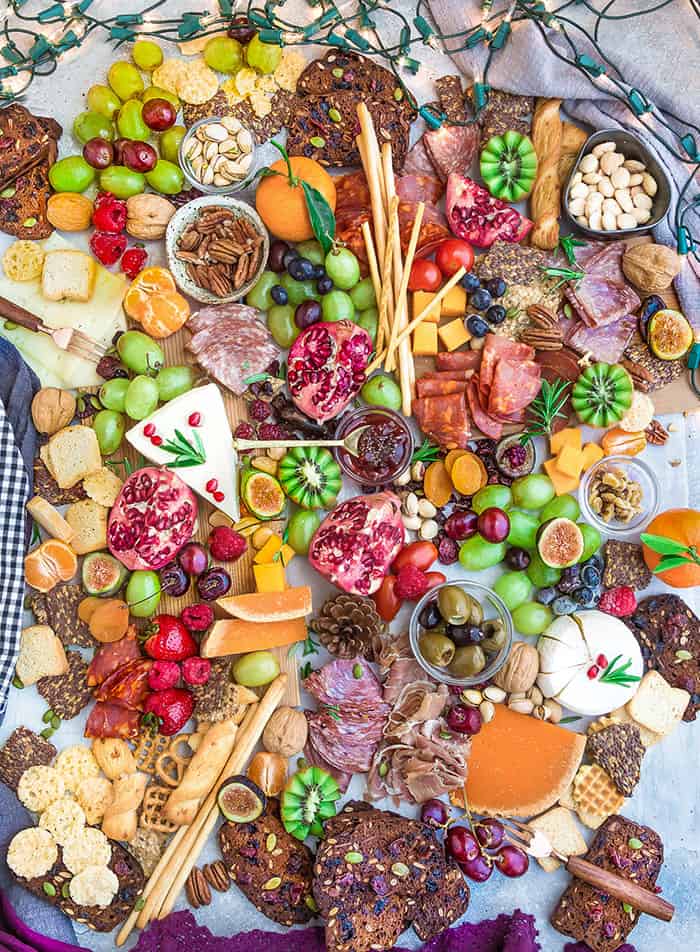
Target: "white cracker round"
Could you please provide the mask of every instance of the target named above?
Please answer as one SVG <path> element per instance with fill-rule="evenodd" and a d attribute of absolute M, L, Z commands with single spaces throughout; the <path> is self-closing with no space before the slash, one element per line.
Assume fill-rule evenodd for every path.
<path fill-rule="evenodd" d="M 41 813 L 54 801 L 64 796 L 65 792 L 65 784 L 62 776 L 54 767 L 43 765 L 34 765 L 26 769 L 20 778 L 17 790 L 18 799 L 31 812 Z"/>
<path fill-rule="evenodd" d="M 89 866 L 108 866 L 112 856 L 112 848 L 108 839 L 102 831 L 93 827 L 85 827 L 65 841 L 62 852 L 62 858 L 65 865 L 71 873 L 78 874 Z"/>
<path fill-rule="evenodd" d="M 57 844 L 49 831 L 33 827 L 19 831 L 10 843 L 7 853 L 7 863 L 11 870 L 18 876 L 29 879 L 44 875 L 52 868 L 58 857 Z"/>

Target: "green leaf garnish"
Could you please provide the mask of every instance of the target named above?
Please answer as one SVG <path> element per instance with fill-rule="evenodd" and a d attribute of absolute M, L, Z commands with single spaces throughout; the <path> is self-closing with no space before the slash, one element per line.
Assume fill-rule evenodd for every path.
<path fill-rule="evenodd" d="M 539 266 L 540 268 L 547 277 L 559 279 L 554 286 L 554 290 L 571 281 L 573 282 L 581 280 L 585 276 L 585 272 L 581 270 L 551 266 Z"/>
<path fill-rule="evenodd" d="M 660 554 L 679 554 L 688 552 L 688 547 L 667 537 L 646 533 L 642 533 L 640 537 L 642 542 L 647 545 L 647 547 Z"/>
<path fill-rule="evenodd" d="M 422 442 L 421 446 L 414 450 L 411 460 L 412 463 L 417 462 L 433 462 L 438 460 L 440 456 L 440 451 L 439 447 L 433 444 L 426 438 Z"/>
<path fill-rule="evenodd" d="M 206 454 L 200 436 L 195 430 L 191 430 L 191 440 L 187 439 L 180 430 L 175 429 L 173 438 L 163 443 L 160 448 L 166 452 L 173 454 L 174 459 L 166 464 L 167 468 L 181 468 L 201 465 L 206 462 Z"/>
<path fill-rule="evenodd" d="M 625 663 L 620 665 L 616 669 L 615 665 L 623 656 L 618 654 L 608 665 L 599 679 L 601 682 L 611 684 L 622 686 L 628 686 L 642 680 L 639 676 L 630 675 L 626 673 L 632 664 L 632 659 L 628 659 Z"/>
<path fill-rule="evenodd" d="M 320 191 L 302 179 L 301 184 L 303 190 L 310 221 L 313 231 L 325 254 L 327 254 L 332 250 L 335 238 L 336 221 L 332 209 Z"/>
<path fill-rule="evenodd" d="M 524 445 L 535 436 L 549 436 L 552 432 L 552 426 L 557 418 L 565 418 L 566 414 L 562 410 L 569 396 L 570 383 L 559 379 L 551 383 L 543 378 L 539 394 L 528 408 L 529 419 L 527 428 L 520 439 L 520 444 Z"/>
<path fill-rule="evenodd" d="M 577 267 L 577 263 L 574 251 L 574 247 L 579 247 L 586 246 L 588 242 L 574 238 L 573 236 L 568 235 L 560 237 L 559 244 L 569 263 L 575 268 Z"/>

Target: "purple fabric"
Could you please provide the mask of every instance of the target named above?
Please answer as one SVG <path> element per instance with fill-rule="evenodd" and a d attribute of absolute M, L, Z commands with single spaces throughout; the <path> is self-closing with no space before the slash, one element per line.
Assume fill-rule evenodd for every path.
<path fill-rule="evenodd" d="M 567 943 L 564 948 L 564 952 L 593 952 L 585 942 L 578 942 L 576 943 Z M 636 952 L 635 947 L 629 944 L 625 944 L 617 948 L 616 952 Z"/>
<path fill-rule="evenodd" d="M 300 948 L 307 952 L 326 952 L 322 928 L 295 929 L 279 934 L 257 930 L 226 938 L 213 936 L 208 928 L 198 925 L 190 911 L 180 911 L 152 923 L 141 935 L 133 952 L 297 952 Z M 542 947 L 538 944 L 534 917 L 515 909 L 513 915 L 501 914 L 496 919 L 475 923 L 468 923 L 448 929 L 422 946 L 419 952 L 538 952 Z M 408 952 L 400 946 L 392 952 Z"/>
<path fill-rule="evenodd" d="M 45 936 L 29 928 L 24 921 L 20 919 L 8 898 L 4 890 L 0 890 L 0 948 L 7 949 L 11 952 L 88 952 L 84 947 L 66 943 L 60 940 Z"/>

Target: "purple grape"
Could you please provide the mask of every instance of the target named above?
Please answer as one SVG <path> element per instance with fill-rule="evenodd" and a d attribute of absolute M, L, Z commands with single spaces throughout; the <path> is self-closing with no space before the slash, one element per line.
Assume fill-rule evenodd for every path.
<path fill-rule="evenodd" d="M 285 242 L 280 240 L 276 240 L 271 243 L 268 258 L 267 267 L 275 273 L 282 273 L 285 269 L 285 264 L 284 260 L 285 256 L 289 250 L 289 245 Z"/>
<path fill-rule="evenodd" d="M 181 566 L 176 562 L 172 562 L 160 569 L 159 574 L 162 592 L 174 597 L 180 597 L 186 593 L 190 586 L 190 578 Z"/>
<path fill-rule="evenodd" d="M 177 561 L 187 575 L 198 576 L 206 571 L 209 561 L 208 553 L 204 547 L 197 543 L 192 542 L 186 545 L 180 552 L 177 557 Z"/>
<path fill-rule="evenodd" d="M 527 569 L 531 560 L 529 553 L 525 549 L 518 547 L 511 547 L 506 551 L 505 561 L 509 568 L 516 571 L 521 571 Z"/>
<path fill-rule="evenodd" d="M 312 300 L 307 300 L 298 305 L 295 311 L 295 323 L 302 330 L 316 323 L 321 319 L 322 311 L 320 304 L 316 301 Z"/>
<path fill-rule="evenodd" d="M 196 584 L 199 595 L 204 601 L 212 601 L 225 595 L 229 590 L 231 586 L 231 579 L 229 574 L 222 568 L 217 566 L 210 569 L 196 579 Z"/>
<path fill-rule="evenodd" d="M 421 808 L 421 822 L 431 826 L 440 828 L 445 826 L 449 817 L 449 812 L 445 803 L 437 798 L 433 798 L 424 802 Z"/>

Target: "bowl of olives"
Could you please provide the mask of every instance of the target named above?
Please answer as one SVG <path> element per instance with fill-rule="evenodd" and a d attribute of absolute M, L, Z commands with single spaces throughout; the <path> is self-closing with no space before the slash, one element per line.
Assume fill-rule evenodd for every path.
<path fill-rule="evenodd" d="M 504 664 L 510 651 L 513 634 L 511 615 L 502 599 L 491 589 L 469 580 L 464 579 L 446 582 L 428 591 L 417 604 L 410 621 L 409 636 L 412 650 L 417 660 L 433 680 L 460 687 L 469 687 L 491 679 Z"/>

